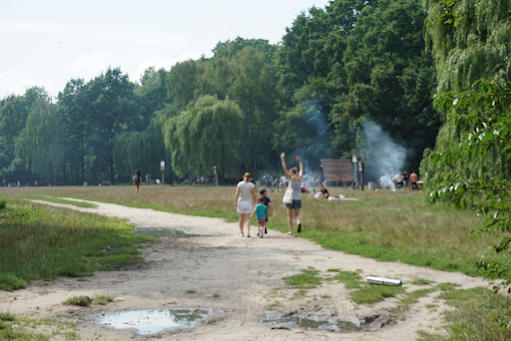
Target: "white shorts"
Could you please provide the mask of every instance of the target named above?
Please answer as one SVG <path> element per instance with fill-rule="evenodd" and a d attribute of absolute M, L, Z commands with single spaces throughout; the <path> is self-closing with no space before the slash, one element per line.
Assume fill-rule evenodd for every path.
<path fill-rule="evenodd" d="M 238 203 L 237 212 L 241 214 L 251 214 L 252 212 L 252 206 L 250 202 L 244 201 L 239 201 Z"/>

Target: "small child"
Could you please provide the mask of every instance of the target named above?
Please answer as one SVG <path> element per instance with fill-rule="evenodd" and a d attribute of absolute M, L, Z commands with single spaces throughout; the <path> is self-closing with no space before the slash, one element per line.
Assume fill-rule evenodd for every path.
<path fill-rule="evenodd" d="M 251 219 L 255 214 L 259 224 L 259 232 L 257 235 L 261 238 L 263 238 L 264 228 L 266 217 L 268 210 L 267 206 L 264 204 L 265 200 L 263 196 L 258 199 L 258 203 L 255 207 L 253 212 L 250 216 Z"/>
<path fill-rule="evenodd" d="M 262 189 L 260 192 L 261 196 L 265 199 L 265 203 L 263 203 L 267 206 L 268 210 L 265 220 L 264 233 L 267 234 L 268 218 L 268 217 L 272 215 L 271 200 L 267 197 L 266 193 L 267 195 L 266 189 Z"/>

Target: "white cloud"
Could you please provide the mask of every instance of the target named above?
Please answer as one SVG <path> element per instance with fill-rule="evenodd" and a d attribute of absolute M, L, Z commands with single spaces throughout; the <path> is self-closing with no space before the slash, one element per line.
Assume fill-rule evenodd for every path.
<path fill-rule="evenodd" d="M 105 31 L 91 36 L 92 38 L 115 42 L 127 43 L 133 45 L 162 48 L 181 48 L 188 45 L 193 35 L 187 34 L 159 33 L 143 33 L 117 30 L 119 31 Z"/>
<path fill-rule="evenodd" d="M 145 58 L 139 65 L 137 70 L 134 73 L 132 79 L 138 80 L 146 69 L 150 67 L 154 67 L 157 70 L 161 68 L 168 70 L 177 63 L 180 62 L 191 59 L 195 60 L 199 59 L 202 55 L 202 53 L 194 51 L 187 51 L 176 57 L 168 57 L 167 55 L 153 56 Z"/>
<path fill-rule="evenodd" d="M 96 53 L 90 55 L 82 54 L 69 65 L 65 69 L 70 72 L 74 74 L 78 75 L 78 77 L 84 77 L 85 72 L 91 76 L 99 75 L 103 71 L 104 71 L 110 66 L 114 67 L 121 64 L 120 60 L 112 53 Z"/>
<path fill-rule="evenodd" d="M 0 74 L 0 93 L 6 96 L 12 94 L 16 94 L 20 95 L 25 93 L 25 89 L 36 84 L 32 79 L 26 77 L 21 71 L 17 70 L 9 70 Z"/>
<path fill-rule="evenodd" d="M 57 23 L 45 22 L 39 22 L 33 21 L 29 22 L 8 20 L 0 20 L 0 32 L 21 33 L 46 33 L 59 32 L 65 30 L 65 26 Z"/>

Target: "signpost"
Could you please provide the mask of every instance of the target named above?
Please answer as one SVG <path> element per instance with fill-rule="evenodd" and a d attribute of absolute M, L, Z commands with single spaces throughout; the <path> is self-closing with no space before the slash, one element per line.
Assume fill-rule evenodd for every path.
<path fill-rule="evenodd" d="M 358 156 L 354 155 L 352 157 L 352 161 L 354 168 L 353 166 L 354 170 L 354 181 L 357 182 L 357 161 L 358 163 L 357 157 Z"/>
<path fill-rule="evenodd" d="M 215 166 L 214 165 L 213 170 L 215 177 L 215 186 L 218 186 L 218 180 L 217 167 Z"/>
<path fill-rule="evenodd" d="M 163 186 L 164 182 L 164 177 L 165 165 L 165 161 L 162 160 L 160 163 L 160 167 L 162 172 L 162 179 L 161 183 Z"/>

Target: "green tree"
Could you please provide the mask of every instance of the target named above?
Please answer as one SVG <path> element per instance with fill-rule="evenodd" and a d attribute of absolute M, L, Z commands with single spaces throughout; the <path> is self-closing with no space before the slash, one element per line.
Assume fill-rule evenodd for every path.
<path fill-rule="evenodd" d="M 113 151 L 115 136 L 136 126 L 138 122 L 136 119 L 139 108 L 137 106 L 134 91 L 135 85 L 129 81 L 128 76 L 123 74 L 119 68 L 112 69 L 108 68 L 106 72 L 95 78 L 90 83 L 90 93 L 92 104 L 92 114 L 94 133 L 97 139 L 94 142 L 94 148 L 96 155 L 95 166 L 99 169 L 104 169 L 108 168 L 111 184 L 115 183 L 115 175 Z"/>
<path fill-rule="evenodd" d="M 91 147 L 93 139 L 93 133 L 92 104 L 90 100 L 90 92 L 89 85 L 84 83 L 83 79 L 72 79 L 66 85 L 62 92 L 58 93 L 58 112 L 57 110 L 59 126 L 62 132 L 63 146 L 63 156 L 62 160 L 63 182 L 67 182 L 67 172 L 68 167 L 76 173 L 72 178 L 79 179 L 83 183 L 86 179 L 87 158 L 90 158 L 92 153 Z M 77 181 L 72 182 L 77 183 Z"/>
<path fill-rule="evenodd" d="M 429 1 L 425 2 L 428 12 L 427 30 L 436 60 L 439 87 L 435 102 L 440 111 L 445 115 L 446 121 L 437 138 L 436 150 L 431 153 L 427 152 L 422 163 L 422 168 L 431 200 L 447 200 L 462 208 L 471 208 L 486 216 L 486 227 L 477 232 L 496 232 L 500 238 L 493 248 L 500 256 L 493 262 L 479 261 L 479 267 L 485 270 L 486 278 L 492 281 L 496 292 L 511 285 L 511 265 L 509 261 L 509 252 L 511 225 L 511 112 L 510 61 L 509 57 L 511 42 L 511 23 L 509 19 L 510 1 Z M 511 328 L 510 312 L 500 318 L 502 327 Z"/>
<path fill-rule="evenodd" d="M 230 99 L 220 100 L 212 96 L 202 96 L 194 103 L 188 105 L 187 109 L 178 115 L 167 120 L 164 127 L 164 136 L 166 148 L 172 152 L 172 158 L 173 170 L 178 176 L 183 177 L 187 175 L 189 171 L 195 174 L 210 174 L 213 166 L 217 166 L 218 171 L 221 176 L 230 176 L 239 169 L 239 161 L 238 148 L 241 142 L 241 133 L 244 117 L 238 105 Z"/>
<path fill-rule="evenodd" d="M 47 99 L 48 95 L 44 88 L 36 87 L 28 88 L 23 96 L 12 95 L 5 98 L 0 102 L 0 175 L 8 180 L 20 180 L 22 179 L 31 180 L 31 164 L 24 161 L 16 156 L 16 140 L 20 133 L 25 127 L 27 118 L 30 112 L 36 105 L 39 99 Z"/>
<path fill-rule="evenodd" d="M 47 99 L 37 98 L 35 104 L 31 109 L 27 119 L 25 128 L 21 131 L 17 139 L 17 152 L 27 163 L 31 165 L 31 170 L 38 175 L 49 179 L 53 178 L 53 184 L 57 184 L 57 177 L 58 167 L 61 163 L 64 155 L 60 127 L 58 120 L 56 106 Z"/>

